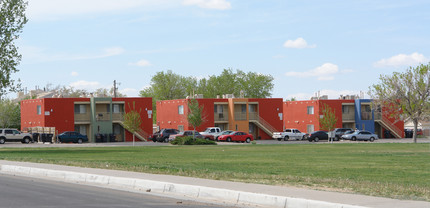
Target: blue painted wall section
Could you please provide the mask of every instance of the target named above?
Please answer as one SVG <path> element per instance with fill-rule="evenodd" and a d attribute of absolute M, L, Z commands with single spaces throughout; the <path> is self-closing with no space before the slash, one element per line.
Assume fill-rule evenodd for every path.
<path fill-rule="evenodd" d="M 369 120 L 363 120 L 366 118 L 362 118 L 362 112 L 361 114 L 362 108 L 362 104 L 369 104 L 373 101 L 370 99 L 356 99 L 355 102 L 355 117 L 356 129 L 361 130 L 365 130 L 375 133 L 375 125 L 373 109 L 371 112 L 371 119 Z"/>

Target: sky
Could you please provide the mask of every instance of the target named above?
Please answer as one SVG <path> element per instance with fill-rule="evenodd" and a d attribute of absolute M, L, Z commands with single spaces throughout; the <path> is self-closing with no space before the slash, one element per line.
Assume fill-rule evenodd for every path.
<path fill-rule="evenodd" d="M 430 0 L 357 0 L 353 1 L 331 0 L 133 0 L 30 0 L 27 10 L 28 22 L 16 43 L 23 57 L 17 73 L 12 76 L 16 79 L 20 78 L 24 87 L 30 90 L 47 86 L 66 86 L 93 91 L 98 88 L 111 88 L 115 79 L 119 84 L 119 91 L 131 97 L 139 95 L 139 91 L 149 86 L 151 77 L 158 72 L 170 70 L 174 73 L 199 79 L 220 74 L 225 68 L 272 75 L 274 79 L 273 98 L 306 100 L 318 93 L 335 100 L 341 95 L 367 95 L 370 85 L 379 83 L 379 76 L 404 71 L 410 67 L 430 63 Z"/>

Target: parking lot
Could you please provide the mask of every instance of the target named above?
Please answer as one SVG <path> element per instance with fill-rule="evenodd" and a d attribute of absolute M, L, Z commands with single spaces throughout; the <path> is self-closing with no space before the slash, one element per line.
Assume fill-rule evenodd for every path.
<path fill-rule="evenodd" d="M 11 142 L 0 145 L 0 148 L 17 147 L 35 148 L 52 147 L 95 147 L 118 146 L 133 146 L 133 142 L 124 142 L 102 143 L 86 143 L 82 144 L 66 143 L 57 144 L 57 143 L 52 144 L 46 143 L 36 143 L 24 144 L 17 142 Z M 295 144 L 321 144 L 328 143 L 328 141 L 310 142 L 307 140 L 291 140 L 287 141 L 267 140 L 257 140 L 256 143 L 259 144 L 271 145 L 276 144 L 282 145 Z M 372 143 L 413 143 L 413 139 L 409 138 L 403 138 L 401 139 L 380 139 Z M 135 142 L 134 146 L 169 146 L 169 143 L 149 142 Z M 218 145 L 251 145 L 247 143 L 227 142 L 218 142 Z M 337 141 L 333 142 L 334 144 L 347 143 L 371 143 L 366 141 L 352 141 L 347 140 L 343 141 Z M 430 143 L 430 138 L 418 138 L 418 143 Z"/>

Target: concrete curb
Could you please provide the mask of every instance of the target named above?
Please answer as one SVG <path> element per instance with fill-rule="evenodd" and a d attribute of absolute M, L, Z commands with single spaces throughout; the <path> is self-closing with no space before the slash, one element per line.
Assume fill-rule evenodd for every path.
<path fill-rule="evenodd" d="M 156 193 L 157 194 L 166 194 L 180 196 L 221 203 L 225 203 L 243 206 L 252 206 L 284 208 L 347 208 L 365 208 L 362 206 L 358 206 L 320 201 L 289 197 L 262 194 L 224 189 L 200 186 L 180 184 L 158 181 L 130 178 L 85 173 L 68 171 L 55 170 L 11 165 L 4 165 L 0 164 L 0 173 L 12 175 L 20 175 L 61 181 L 75 183 L 84 183 L 90 185 L 102 186 L 115 189 L 127 189 L 136 191 Z"/>

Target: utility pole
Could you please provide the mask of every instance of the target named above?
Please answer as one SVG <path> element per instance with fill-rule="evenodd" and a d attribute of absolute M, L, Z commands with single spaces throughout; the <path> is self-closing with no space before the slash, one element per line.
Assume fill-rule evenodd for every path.
<path fill-rule="evenodd" d="M 117 95 L 117 91 L 116 80 L 114 80 L 114 84 L 113 89 L 114 96 L 116 99 Z"/>

